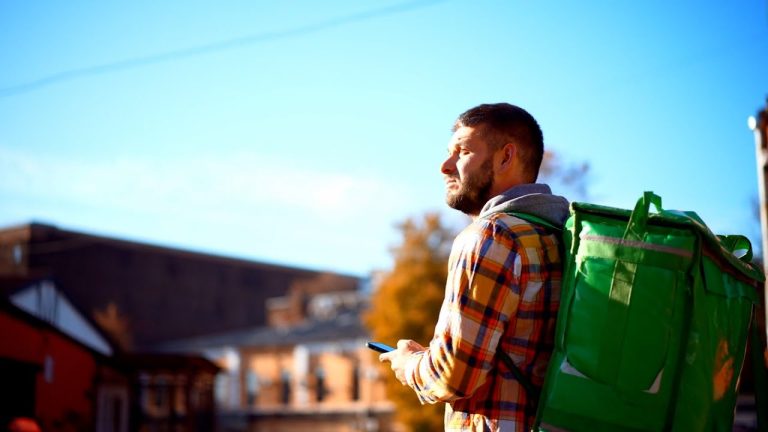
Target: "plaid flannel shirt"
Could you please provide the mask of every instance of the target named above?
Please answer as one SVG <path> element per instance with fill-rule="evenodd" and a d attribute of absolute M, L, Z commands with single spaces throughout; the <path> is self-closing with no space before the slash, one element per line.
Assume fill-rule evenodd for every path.
<path fill-rule="evenodd" d="M 554 327 L 559 302 L 562 271 L 557 237 L 543 228 L 504 213 L 498 213 L 475 221 L 459 234 L 454 242 L 449 260 L 449 270 L 445 296 L 433 338 L 426 351 L 413 354 L 407 361 L 405 371 L 407 382 L 416 392 L 422 403 L 446 402 L 445 431 L 526 431 L 530 428 L 534 413 L 526 413 L 527 394 L 495 353 L 499 347 L 510 356 L 522 372 L 530 378 L 534 385 L 540 388 L 553 347 Z"/>

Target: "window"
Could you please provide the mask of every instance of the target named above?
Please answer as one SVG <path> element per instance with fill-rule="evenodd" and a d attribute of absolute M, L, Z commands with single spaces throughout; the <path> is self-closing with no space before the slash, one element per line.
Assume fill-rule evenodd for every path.
<path fill-rule="evenodd" d="M 327 394 L 328 393 L 326 388 L 325 379 L 325 374 L 324 370 L 322 366 L 318 366 L 315 370 L 315 378 L 316 388 L 315 386 L 316 394 L 316 402 L 322 402 Z"/>
<path fill-rule="evenodd" d="M 246 389 L 247 405 L 251 406 L 255 405 L 258 397 L 259 389 L 259 378 L 257 373 L 253 370 L 249 369 L 246 375 Z"/>
<path fill-rule="evenodd" d="M 291 397 L 291 379 L 290 372 L 284 369 L 281 374 L 281 402 L 286 405 L 290 403 Z"/>
<path fill-rule="evenodd" d="M 22 263 L 23 254 L 23 250 L 21 244 L 17 244 L 13 246 L 12 251 L 13 260 L 14 264 L 19 265 Z"/>
<path fill-rule="evenodd" d="M 360 376 L 361 372 L 359 363 L 355 361 L 354 367 L 352 373 L 353 374 L 352 379 L 351 398 L 354 402 L 360 400 Z"/>
<path fill-rule="evenodd" d="M 156 379 L 156 383 L 154 387 L 154 398 L 153 403 L 158 412 L 167 415 L 170 407 L 169 402 L 169 383 L 167 379 L 163 377 L 159 377 Z"/>

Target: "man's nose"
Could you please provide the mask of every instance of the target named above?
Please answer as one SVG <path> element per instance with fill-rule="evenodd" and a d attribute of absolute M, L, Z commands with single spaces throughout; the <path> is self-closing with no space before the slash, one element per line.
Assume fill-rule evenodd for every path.
<path fill-rule="evenodd" d="M 454 173 L 455 172 L 456 162 L 455 158 L 456 159 L 454 155 L 449 155 L 441 165 L 440 170 L 441 168 L 441 173 L 445 175 L 450 175 Z"/>

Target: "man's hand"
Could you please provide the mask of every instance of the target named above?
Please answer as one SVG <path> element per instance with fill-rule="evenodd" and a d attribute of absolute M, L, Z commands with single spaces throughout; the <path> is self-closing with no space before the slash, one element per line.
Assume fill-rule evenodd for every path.
<path fill-rule="evenodd" d="M 382 362 L 387 361 L 391 362 L 391 367 L 394 372 L 396 377 L 403 385 L 407 385 L 404 370 L 407 359 L 413 354 L 427 349 L 413 340 L 399 340 L 396 349 L 390 352 L 381 354 L 378 359 Z"/>

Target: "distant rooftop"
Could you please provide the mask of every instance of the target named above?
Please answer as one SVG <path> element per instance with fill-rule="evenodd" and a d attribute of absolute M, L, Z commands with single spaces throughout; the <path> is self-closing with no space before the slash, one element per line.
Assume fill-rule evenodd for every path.
<path fill-rule="evenodd" d="M 44 279 L 52 280 L 74 305 L 91 319 L 112 332 L 112 338 L 121 342 L 123 350 L 136 350 L 166 342 L 267 326 L 267 304 L 270 299 L 292 296 L 284 314 L 291 323 L 306 312 L 310 296 L 327 292 L 357 292 L 364 281 L 359 277 L 246 260 L 165 247 L 61 229 L 50 225 L 33 223 L 0 230 L 0 277 Z"/>

